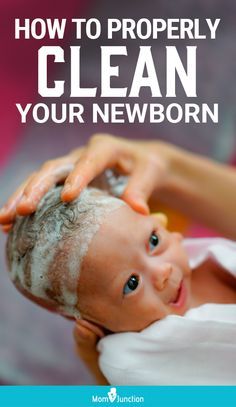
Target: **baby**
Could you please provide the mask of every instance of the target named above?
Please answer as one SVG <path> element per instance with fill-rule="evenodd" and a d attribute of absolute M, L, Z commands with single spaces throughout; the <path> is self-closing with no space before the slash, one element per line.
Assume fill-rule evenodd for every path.
<path fill-rule="evenodd" d="M 163 225 L 162 218 L 155 215 L 145 216 L 137 213 L 121 200 L 95 188 L 86 188 L 76 200 L 70 203 L 63 203 L 60 199 L 61 187 L 56 187 L 49 191 L 40 203 L 36 213 L 26 217 L 18 217 L 7 241 L 7 255 L 10 277 L 17 288 L 28 298 L 42 306 L 71 318 L 83 318 L 111 332 L 141 331 L 156 321 L 160 320 L 171 314 L 182 316 L 191 308 L 207 303 L 236 303 L 235 279 L 209 259 L 196 270 L 191 271 L 180 233 L 170 233 Z"/>

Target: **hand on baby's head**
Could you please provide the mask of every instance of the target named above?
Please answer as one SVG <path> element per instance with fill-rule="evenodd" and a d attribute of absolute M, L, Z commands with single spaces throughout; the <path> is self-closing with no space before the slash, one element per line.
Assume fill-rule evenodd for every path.
<path fill-rule="evenodd" d="M 154 321 L 164 317 L 174 311 L 169 305 L 176 296 L 183 277 L 188 274 L 188 263 L 180 241 L 180 235 L 169 233 L 163 226 L 166 222 L 166 218 L 159 214 L 148 216 L 141 215 L 135 212 L 122 201 L 96 189 L 88 188 L 73 203 L 63 203 L 60 199 L 61 187 L 56 187 L 47 194 L 35 213 L 26 218 L 18 217 L 8 239 L 7 250 L 10 275 L 17 288 L 33 301 L 47 308 L 73 318 L 81 317 L 112 332 L 132 330 L 139 331 Z"/>
<path fill-rule="evenodd" d="M 10 276 L 13 282 L 20 291 L 32 300 L 49 309 L 54 310 L 66 316 L 79 317 L 77 287 L 83 259 L 87 252 L 89 244 L 107 213 L 123 205 L 122 201 L 112 197 L 106 193 L 94 188 L 86 188 L 78 199 L 70 203 L 63 203 L 60 198 L 62 187 L 56 187 L 49 191 L 40 203 L 36 212 L 28 217 L 18 217 L 9 235 L 7 243 L 7 257 Z"/>

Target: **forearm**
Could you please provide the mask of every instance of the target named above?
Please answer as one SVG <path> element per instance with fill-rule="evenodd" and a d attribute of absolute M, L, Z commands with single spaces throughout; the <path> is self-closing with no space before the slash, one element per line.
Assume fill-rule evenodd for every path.
<path fill-rule="evenodd" d="M 189 153 L 180 149 L 175 149 L 170 162 L 171 167 L 167 181 L 161 190 L 153 195 L 154 200 L 168 204 L 168 206 L 175 208 L 198 221 L 216 229 L 227 237 L 236 239 L 236 170 L 227 166 L 214 162 L 209 159 Z"/>
<path fill-rule="evenodd" d="M 81 148 L 73 150 L 70 154 L 45 163 L 38 172 L 28 178 L 10 198 L 0 214 L 0 223 L 8 228 L 14 221 L 16 214 L 27 215 L 34 212 L 40 200 L 55 183 L 66 181 L 61 196 L 64 202 L 69 202 L 76 198 L 85 187 L 107 168 L 113 167 L 122 173 L 129 175 L 129 181 L 122 198 L 135 210 L 143 214 L 147 214 L 149 209 L 147 203 L 152 204 L 152 210 L 156 208 L 158 203 L 163 203 L 207 225 L 216 229 L 228 237 L 236 239 L 236 170 L 214 162 L 208 159 L 190 153 L 165 142 L 157 141 L 152 142 L 142 141 L 132 141 L 107 135 L 101 134 L 92 137 L 87 145 Z"/>

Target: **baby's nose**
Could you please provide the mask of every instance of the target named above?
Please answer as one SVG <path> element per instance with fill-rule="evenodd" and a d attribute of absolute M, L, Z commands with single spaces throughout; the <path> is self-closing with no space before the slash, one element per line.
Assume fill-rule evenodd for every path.
<path fill-rule="evenodd" d="M 171 273 L 172 273 L 172 265 L 169 263 L 164 263 L 160 265 L 159 265 L 153 274 L 153 282 L 156 289 L 161 291 L 162 290 L 163 290 L 166 284 L 167 283 Z"/>

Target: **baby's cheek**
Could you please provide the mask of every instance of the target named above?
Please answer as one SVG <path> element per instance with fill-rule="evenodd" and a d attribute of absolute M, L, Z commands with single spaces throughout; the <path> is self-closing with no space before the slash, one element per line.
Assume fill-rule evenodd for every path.
<path fill-rule="evenodd" d="M 181 243 L 182 239 L 182 235 L 178 233 L 173 233 L 172 236 L 172 244 L 170 245 L 169 254 L 168 252 L 169 261 L 177 265 L 186 275 L 190 274 L 190 270 L 188 257 Z"/>
<path fill-rule="evenodd" d="M 184 274 L 184 275 L 189 276 L 191 274 L 191 270 L 189 264 L 189 260 L 186 254 L 181 247 L 182 253 L 180 255 L 180 260 L 179 264 Z"/>
<path fill-rule="evenodd" d="M 142 303 L 141 308 L 142 306 L 142 315 L 143 315 L 147 325 L 153 322 L 154 321 L 164 318 L 166 315 L 166 311 L 165 306 L 159 295 L 158 291 L 152 287 L 151 286 L 149 290 L 147 288 L 145 295 L 143 296 Z"/>
<path fill-rule="evenodd" d="M 178 255 L 174 260 L 174 261 L 177 266 L 185 276 L 186 276 L 190 275 L 191 271 L 190 272 L 189 262 L 188 258 L 184 252 L 183 254 L 180 250 L 178 254 Z"/>

